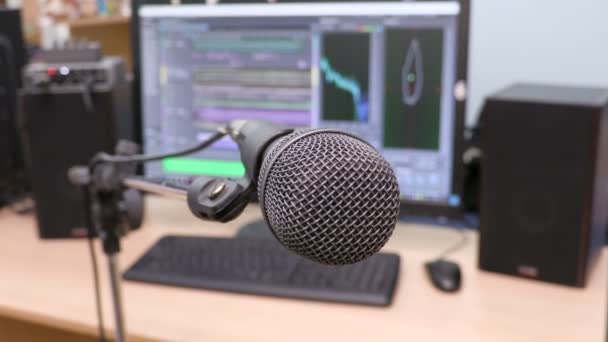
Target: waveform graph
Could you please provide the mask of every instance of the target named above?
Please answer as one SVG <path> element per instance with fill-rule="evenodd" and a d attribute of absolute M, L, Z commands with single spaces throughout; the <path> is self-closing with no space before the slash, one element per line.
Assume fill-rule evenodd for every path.
<path fill-rule="evenodd" d="M 422 95 L 422 91 L 424 80 L 423 57 L 418 39 L 412 39 L 406 53 L 405 59 L 401 71 L 402 92 L 403 102 L 411 107 L 416 104 Z"/>
<path fill-rule="evenodd" d="M 386 30 L 385 37 L 384 118 L 383 145 L 388 148 L 407 148 L 423 150 L 439 150 L 441 115 L 442 85 L 444 42 L 444 33 L 442 28 L 391 28 Z"/>
<path fill-rule="evenodd" d="M 370 52 L 370 35 L 366 32 L 327 32 L 322 35 L 322 55 L 319 65 L 321 77 L 321 119 L 327 121 L 369 122 L 369 74 Z"/>

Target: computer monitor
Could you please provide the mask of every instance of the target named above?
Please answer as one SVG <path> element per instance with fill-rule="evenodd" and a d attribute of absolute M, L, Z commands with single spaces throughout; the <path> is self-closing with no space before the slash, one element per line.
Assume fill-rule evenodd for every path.
<path fill-rule="evenodd" d="M 260 118 L 295 127 L 333 127 L 357 134 L 377 148 L 394 167 L 400 186 L 404 207 L 416 211 L 440 212 L 460 208 L 461 194 L 459 154 L 466 94 L 466 54 L 468 30 L 468 3 L 455 1 L 412 2 L 303 3 L 200 5 L 144 5 L 138 8 L 140 94 L 144 149 L 147 154 L 178 150 L 205 139 L 211 134 L 209 123 L 222 123 L 239 118 Z M 204 151 L 186 157 L 172 158 L 146 166 L 146 175 L 197 174 L 237 177 L 245 175 L 237 146 L 227 137 Z"/>

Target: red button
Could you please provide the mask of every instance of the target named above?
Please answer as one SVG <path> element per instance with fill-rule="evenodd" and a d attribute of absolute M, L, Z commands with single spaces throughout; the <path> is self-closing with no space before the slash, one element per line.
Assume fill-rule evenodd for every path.
<path fill-rule="evenodd" d="M 53 75 L 54 77 L 57 73 L 57 69 L 55 68 L 48 68 L 47 70 L 47 74 L 52 77 Z"/>

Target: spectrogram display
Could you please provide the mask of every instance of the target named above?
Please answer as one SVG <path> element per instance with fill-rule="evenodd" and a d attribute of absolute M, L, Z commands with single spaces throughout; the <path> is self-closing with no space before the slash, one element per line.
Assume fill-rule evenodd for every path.
<path fill-rule="evenodd" d="M 368 89 L 369 84 L 370 40 L 369 32 L 334 32 L 322 34 L 322 54 L 319 65 L 321 74 L 322 104 L 321 117 L 325 120 L 368 122 L 369 118 Z"/>

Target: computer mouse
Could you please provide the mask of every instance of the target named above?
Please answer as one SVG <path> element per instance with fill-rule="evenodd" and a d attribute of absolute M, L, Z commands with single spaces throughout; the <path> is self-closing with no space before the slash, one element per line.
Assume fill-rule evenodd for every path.
<path fill-rule="evenodd" d="M 426 263 L 425 266 L 427 273 L 433 285 L 440 290 L 444 292 L 455 292 L 459 290 L 461 285 L 461 271 L 459 265 L 456 263 L 442 259 L 438 259 Z"/>

